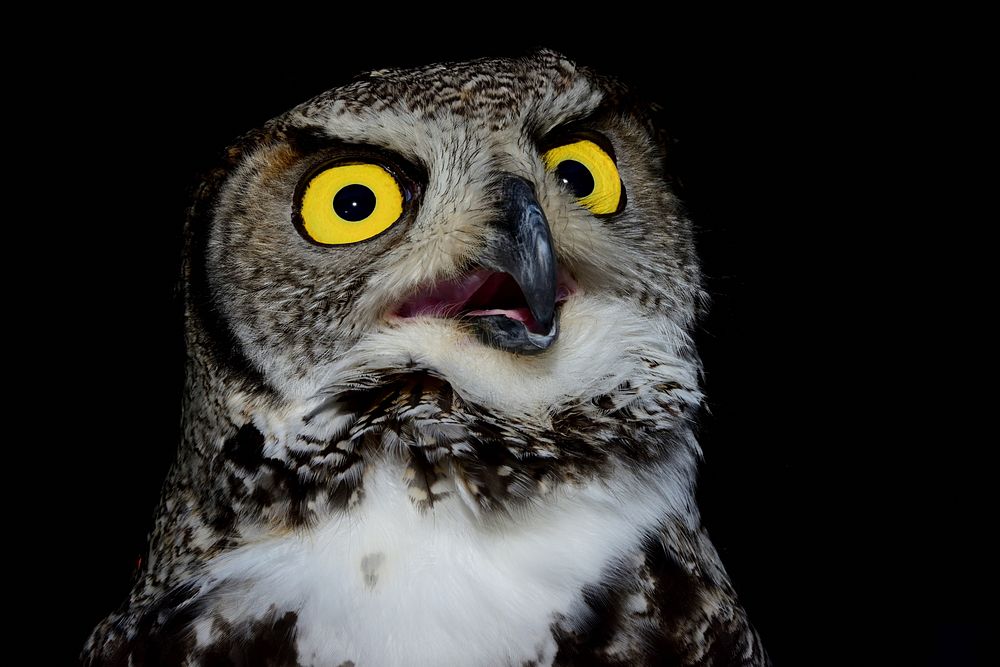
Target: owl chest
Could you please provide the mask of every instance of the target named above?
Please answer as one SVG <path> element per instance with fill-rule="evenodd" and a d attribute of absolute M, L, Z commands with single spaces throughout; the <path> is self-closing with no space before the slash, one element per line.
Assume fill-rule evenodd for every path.
<path fill-rule="evenodd" d="M 598 484 L 554 496 L 549 506 L 498 526 L 487 527 L 456 500 L 420 513 L 410 501 L 398 470 L 385 469 L 367 477 L 365 501 L 349 515 L 333 518 L 313 531 L 242 548 L 214 565 L 212 576 L 235 583 L 233 594 L 222 596 L 224 607 L 218 610 L 230 623 L 251 622 L 271 614 L 294 613 L 294 646 L 301 665 L 337 665 L 350 661 L 357 665 L 499 665 L 550 662 L 557 648 L 551 630 L 557 619 L 572 619 L 583 613 L 582 590 L 602 579 L 610 565 L 639 543 L 645 526 L 627 521 L 619 492 Z"/>

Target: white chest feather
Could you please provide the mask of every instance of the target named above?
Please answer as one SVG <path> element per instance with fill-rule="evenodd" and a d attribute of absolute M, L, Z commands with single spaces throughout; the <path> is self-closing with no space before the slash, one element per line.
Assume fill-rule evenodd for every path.
<path fill-rule="evenodd" d="M 262 617 L 270 608 L 297 612 L 297 647 L 301 664 L 337 665 L 349 660 L 361 666 L 427 665 L 496 666 L 535 660 L 546 665 L 556 650 L 549 628 L 559 614 L 571 618 L 581 613 L 582 587 L 600 581 L 609 565 L 635 547 L 674 505 L 662 479 L 643 483 L 630 476 L 624 481 L 555 491 L 546 498 L 545 505 L 494 527 L 474 519 L 467 508 L 454 497 L 421 514 L 410 501 L 399 470 L 386 465 L 366 476 L 365 500 L 354 510 L 312 530 L 248 545 L 215 561 L 210 567 L 211 579 L 229 581 L 218 608 L 231 622 Z"/>

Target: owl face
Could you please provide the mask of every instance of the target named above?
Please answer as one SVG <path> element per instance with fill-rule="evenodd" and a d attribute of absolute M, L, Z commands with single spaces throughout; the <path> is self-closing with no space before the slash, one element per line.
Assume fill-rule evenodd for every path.
<path fill-rule="evenodd" d="M 690 230 L 664 180 L 661 149 L 646 109 L 632 102 L 623 87 L 552 52 L 544 52 L 518 60 L 488 60 L 403 71 L 376 71 L 299 106 L 255 132 L 230 151 L 230 165 L 204 193 L 204 214 L 192 224 L 193 255 L 202 279 L 195 280 L 188 303 L 207 305 L 227 345 L 278 394 L 297 401 L 312 398 L 345 374 L 422 368 L 445 379 L 461 394 L 501 412 L 541 414 L 627 381 L 653 358 L 674 359 L 691 355 L 687 336 L 700 286 Z"/>

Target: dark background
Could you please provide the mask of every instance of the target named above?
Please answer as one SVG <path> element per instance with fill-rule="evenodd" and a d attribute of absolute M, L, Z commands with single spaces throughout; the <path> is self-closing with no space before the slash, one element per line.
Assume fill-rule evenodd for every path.
<path fill-rule="evenodd" d="M 57 662 L 70 661 L 95 623 L 124 600 L 177 439 L 183 361 L 179 312 L 174 296 L 182 220 L 190 189 L 231 140 L 287 108 L 366 69 L 523 52 L 537 46 L 551 46 L 580 61 L 619 75 L 665 107 L 667 126 L 676 140 L 670 161 L 696 226 L 713 307 L 698 331 L 708 396 L 702 439 L 706 457 L 699 494 L 704 519 L 746 607 L 778 665 L 837 664 L 843 655 L 860 665 L 883 650 L 897 657 L 910 650 L 928 664 L 971 664 L 976 627 L 938 585 L 923 584 L 923 600 L 936 606 L 902 640 L 888 640 L 888 630 L 907 603 L 896 594 L 907 585 L 899 569 L 875 555 L 899 528 L 891 514 L 866 506 L 878 450 L 895 429 L 872 417 L 869 393 L 879 391 L 880 380 L 860 382 L 847 357 L 876 328 L 866 324 L 873 305 L 854 299 L 867 256 L 857 233 L 858 210 L 869 195 L 854 180 L 858 164 L 870 156 L 871 136 L 858 134 L 859 118 L 882 82 L 844 69 L 853 47 L 843 43 L 817 49 L 807 29 L 792 36 L 776 28 L 707 27 L 693 33 L 682 23 L 636 31 L 614 49 L 594 31 L 517 31 L 504 38 L 442 32 L 416 45 L 406 40 L 367 41 L 360 25 L 343 27 L 305 47 L 287 36 L 276 43 L 263 25 L 215 40 L 179 31 L 167 39 L 94 33 L 54 69 L 39 98 L 67 110 L 48 115 L 46 133 L 59 135 L 61 174 L 37 203 L 58 213 L 73 242 L 46 251 L 60 273 L 58 324 L 41 335 L 52 341 L 62 371 L 74 386 L 57 417 L 75 433 L 64 448 L 66 505 L 60 582 L 66 616 Z"/>

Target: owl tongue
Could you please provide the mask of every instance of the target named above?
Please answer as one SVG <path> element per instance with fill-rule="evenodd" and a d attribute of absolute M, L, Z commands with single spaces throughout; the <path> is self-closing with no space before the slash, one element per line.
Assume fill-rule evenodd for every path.
<path fill-rule="evenodd" d="M 510 274 L 485 270 L 479 270 L 456 279 L 442 281 L 422 290 L 395 308 L 396 316 L 407 318 L 419 316 L 456 317 L 474 317 L 500 315 L 512 320 L 522 322 L 528 330 L 538 334 L 537 325 L 521 289 Z M 564 302 L 572 291 L 573 280 L 560 271 L 556 302 Z"/>
<path fill-rule="evenodd" d="M 513 278 L 508 273 L 493 273 L 469 298 L 462 307 L 462 314 L 471 317 L 491 315 L 501 315 L 513 320 L 523 322 L 528 329 L 536 332 L 537 324 L 529 309 L 522 291 Z"/>
<path fill-rule="evenodd" d="M 527 307 L 520 307 L 511 309 L 477 309 L 468 311 L 462 314 L 471 317 L 493 315 L 502 315 L 510 319 L 523 322 L 528 329 L 537 333 L 537 323 Z"/>

